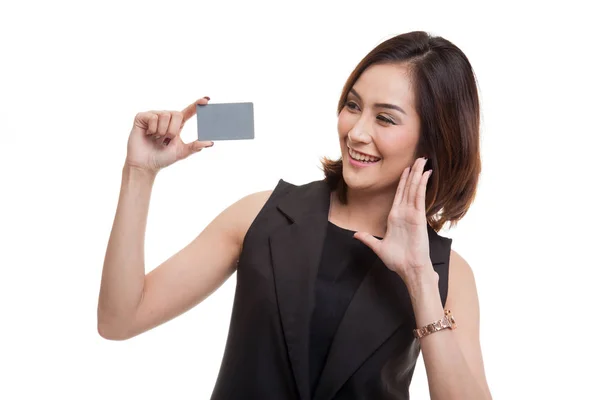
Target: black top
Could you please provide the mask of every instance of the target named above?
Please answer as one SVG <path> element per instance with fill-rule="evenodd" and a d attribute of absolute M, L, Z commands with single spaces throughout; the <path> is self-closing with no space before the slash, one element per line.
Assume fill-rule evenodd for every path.
<path fill-rule="evenodd" d="M 416 323 L 409 293 L 400 276 L 391 270 L 377 257 L 367 264 L 362 278 L 349 278 L 355 284 L 347 284 L 347 276 L 356 269 L 339 258 L 355 245 L 367 252 L 363 244 L 347 232 L 347 241 L 337 234 L 338 240 L 325 237 L 336 228 L 329 225 L 328 216 L 330 210 L 331 190 L 325 179 L 302 185 L 293 185 L 281 180 L 247 231 L 237 266 L 235 295 L 227 340 L 220 369 L 211 400 L 281 399 L 290 400 L 347 400 L 351 399 L 408 400 L 410 383 L 420 350 L 419 342 L 412 333 Z M 443 306 L 447 297 L 449 262 L 452 240 L 441 236 L 428 226 L 430 256 L 434 270 L 439 274 L 439 291 Z M 310 350 L 310 334 L 315 302 L 318 314 L 324 314 L 324 308 L 341 303 L 333 308 L 336 318 L 326 318 L 326 323 L 312 323 L 319 334 L 312 342 L 313 348 L 318 349 L 319 338 L 326 344 L 327 351 Z M 322 258 L 334 260 L 323 264 L 322 275 L 337 267 L 338 280 L 319 279 L 319 295 L 316 288 Z M 313 365 L 321 366 L 323 361 L 314 361 L 326 357 L 313 394 L 311 394 L 311 356 Z M 329 288 L 325 300 L 322 292 Z M 335 251 L 337 241 L 341 250 Z M 341 301 L 347 291 L 346 302 Z"/>
<path fill-rule="evenodd" d="M 372 250 L 359 240 L 354 238 L 354 231 L 347 230 L 329 222 L 326 235 L 315 285 L 315 306 L 311 313 L 309 348 L 309 358 L 311 394 L 313 396 L 328 354 L 331 343 L 341 320 L 355 292 L 376 256 Z"/>

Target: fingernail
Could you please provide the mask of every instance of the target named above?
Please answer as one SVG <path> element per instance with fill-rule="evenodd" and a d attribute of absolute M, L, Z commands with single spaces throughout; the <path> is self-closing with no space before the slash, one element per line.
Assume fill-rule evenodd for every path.
<path fill-rule="evenodd" d="M 210 97 L 208 96 L 204 96 L 205 99 L 210 100 Z"/>

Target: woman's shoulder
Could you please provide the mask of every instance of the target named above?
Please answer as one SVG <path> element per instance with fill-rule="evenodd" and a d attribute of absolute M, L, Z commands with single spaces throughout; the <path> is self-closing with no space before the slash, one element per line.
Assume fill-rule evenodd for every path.
<path fill-rule="evenodd" d="M 234 220 L 238 221 L 240 229 L 240 237 L 243 238 L 251 225 L 272 196 L 275 189 L 269 189 L 251 193 L 243 197 L 231 206 L 232 216 Z"/>
<path fill-rule="evenodd" d="M 275 204 L 278 198 L 297 186 L 287 182 L 280 178 L 278 182 L 272 189 L 262 190 L 250 193 L 241 198 L 230 207 L 232 216 L 238 223 L 240 230 L 239 235 L 243 238 L 253 223 L 261 213 L 265 209 Z"/>

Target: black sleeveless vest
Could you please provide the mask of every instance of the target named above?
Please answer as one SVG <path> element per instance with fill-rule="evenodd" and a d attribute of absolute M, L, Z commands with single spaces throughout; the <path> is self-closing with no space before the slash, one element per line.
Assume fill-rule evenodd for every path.
<path fill-rule="evenodd" d="M 309 359 L 309 324 L 314 302 L 314 286 L 328 223 L 330 191 L 325 181 L 316 181 L 298 187 L 281 180 L 247 231 L 237 269 L 237 282 L 228 338 L 220 370 L 211 400 L 234 399 L 287 399 L 310 400 Z M 315 392 L 314 400 L 369 399 L 409 399 L 409 386 L 420 349 L 418 340 L 414 338 L 415 319 L 409 294 L 401 278 L 376 258 L 353 297 L 335 335 Z M 441 236 L 428 226 L 431 262 L 439 277 L 439 288 L 443 306 L 447 298 L 449 257 L 452 240 Z"/>

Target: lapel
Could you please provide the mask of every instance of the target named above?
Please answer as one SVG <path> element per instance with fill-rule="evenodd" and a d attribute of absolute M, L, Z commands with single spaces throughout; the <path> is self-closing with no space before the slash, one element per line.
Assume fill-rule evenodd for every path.
<path fill-rule="evenodd" d="M 309 328 L 311 313 L 314 306 L 314 288 L 327 228 L 331 192 L 324 181 L 317 181 L 305 186 L 294 188 L 278 202 L 277 209 L 287 217 L 289 224 L 278 229 L 269 237 L 277 300 L 289 357 L 301 400 L 310 400 L 309 367 Z M 315 392 L 315 400 L 329 400 L 371 354 L 401 326 L 406 323 L 414 325 L 414 318 L 410 297 L 402 279 L 376 258 L 352 299 L 333 339 L 328 357 Z M 434 266 L 444 263 L 435 231 L 428 226 L 431 259 Z"/>
<path fill-rule="evenodd" d="M 314 301 L 314 287 L 327 227 L 330 197 L 330 191 L 324 181 L 318 181 L 306 186 L 292 189 L 277 205 L 278 210 L 284 214 L 290 223 L 275 231 L 269 238 L 277 300 L 289 357 L 301 400 L 308 400 L 310 396 L 309 369 L 309 324 Z"/>

